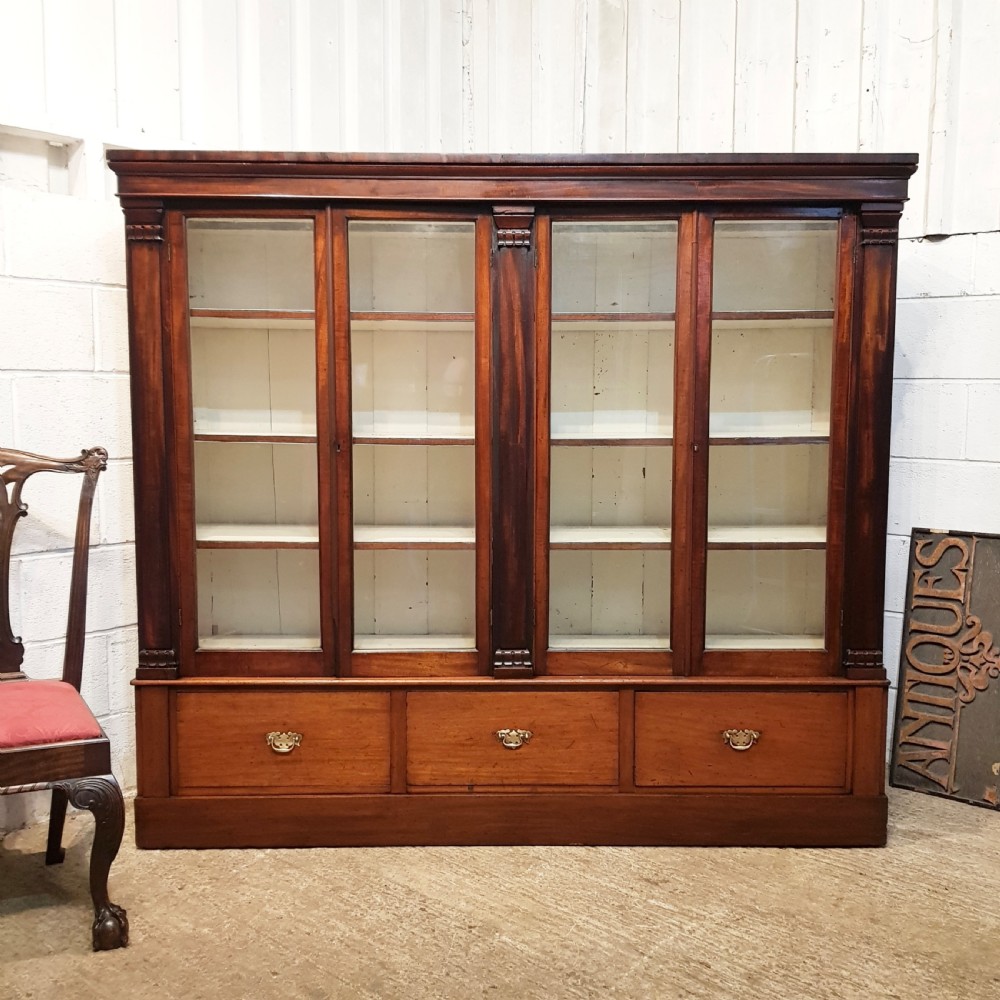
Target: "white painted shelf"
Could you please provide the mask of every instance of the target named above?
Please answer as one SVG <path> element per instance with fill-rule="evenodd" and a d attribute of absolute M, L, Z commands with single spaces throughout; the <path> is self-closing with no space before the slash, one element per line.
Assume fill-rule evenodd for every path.
<path fill-rule="evenodd" d="M 247 421 L 236 424 L 231 422 L 202 420 L 196 419 L 194 425 L 194 432 L 196 439 L 206 441 L 218 441 L 224 443 L 316 443 L 316 426 L 304 424 L 296 426 L 286 424 L 279 429 L 274 429 L 272 425 Z"/>
<path fill-rule="evenodd" d="M 728 525 L 726 526 L 709 526 L 708 531 L 708 543 L 710 547 L 738 547 L 749 546 L 772 547 L 791 546 L 815 548 L 825 548 L 827 531 L 826 525 Z"/>
<path fill-rule="evenodd" d="M 669 528 L 654 526 L 550 526 L 550 546 L 555 549 L 562 548 L 625 548 L 668 548 L 671 541 L 671 533 Z"/>
<path fill-rule="evenodd" d="M 471 526 L 409 525 L 373 525 L 355 524 L 354 529 L 354 538 L 355 548 L 390 548 L 398 546 L 417 548 L 475 548 L 475 528 Z"/>
<path fill-rule="evenodd" d="M 199 545 L 230 545 L 236 547 L 243 545 L 273 545 L 277 547 L 317 547 L 319 540 L 318 526 L 312 525 L 264 524 L 235 524 L 208 523 L 196 525 L 196 540 Z"/>
<path fill-rule="evenodd" d="M 465 652 L 475 649 L 475 637 L 471 635 L 388 635 L 356 634 L 354 638 L 354 648 L 358 652 L 437 651 L 458 651 Z"/>
<path fill-rule="evenodd" d="M 633 439 L 644 442 L 650 439 L 657 439 L 657 444 L 672 445 L 672 428 L 661 425 L 650 427 L 644 424 L 628 422 L 614 423 L 585 423 L 581 420 L 567 419 L 564 414 L 553 413 L 550 437 L 552 444 L 571 443 L 580 440 L 593 440 L 599 444 L 601 440 L 607 440 L 612 445 L 624 440 Z"/>
<path fill-rule="evenodd" d="M 832 329 L 833 319 L 831 315 L 802 316 L 792 309 L 788 311 L 793 314 L 786 317 L 777 312 L 765 318 L 742 318 L 728 314 L 726 318 L 712 317 L 712 327 L 714 331 L 750 331 L 798 328 L 807 329 Z"/>
<path fill-rule="evenodd" d="M 619 427 L 603 425 L 596 425 L 587 427 L 576 426 L 566 429 L 553 426 L 550 437 L 551 445 L 587 443 L 594 447 L 627 444 L 633 441 L 637 444 L 649 446 L 667 446 L 673 443 L 671 428 L 655 427 L 650 429 L 632 426 Z"/>
<path fill-rule="evenodd" d="M 320 636 L 280 635 L 219 635 L 217 636 L 198 636 L 198 647 L 205 650 L 270 651 L 284 650 L 297 651 L 311 651 L 321 649 Z"/>
<path fill-rule="evenodd" d="M 400 332 L 454 333 L 461 332 L 474 333 L 474 319 L 465 314 L 457 314 L 452 318 L 443 318 L 439 313 L 426 319 L 410 314 L 406 314 L 398 318 L 388 313 L 380 313 L 375 316 L 368 314 L 352 315 L 351 324 L 352 331 L 379 331 L 387 333 Z"/>
<path fill-rule="evenodd" d="M 278 314 L 274 311 L 260 310 L 223 310 L 192 310 L 190 317 L 191 328 L 202 329 L 267 329 L 298 330 L 312 333 L 315 329 L 314 312 L 302 310 L 300 315 L 295 315 L 295 311 L 285 311 Z"/>
<path fill-rule="evenodd" d="M 802 420 L 777 423 L 770 421 L 754 419 L 764 414 L 746 414 L 746 419 L 737 423 L 731 417 L 725 421 L 719 420 L 715 414 L 709 414 L 708 436 L 714 444 L 726 444 L 729 438 L 738 438 L 769 439 L 765 443 L 784 444 L 791 438 L 807 438 L 817 444 L 825 444 L 830 438 L 830 423 L 817 423 L 804 414 Z"/>
<path fill-rule="evenodd" d="M 427 424 L 419 427 L 404 423 L 375 423 L 356 419 L 353 426 L 354 440 L 355 444 L 373 444 L 386 443 L 401 443 L 417 445 L 440 444 L 471 445 L 475 442 L 475 427 L 456 428 L 454 424 L 440 425 Z"/>
<path fill-rule="evenodd" d="M 624 314 L 620 317 L 608 314 L 596 316 L 581 315 L 561 316 L 556 314 L 551 317 L 551 329 L 553 333 L 570 332 L 577 334 L 589 331 L 606 331 L 611 330 L 620 331 L 624 329 L 663 331 L 674 331 L 675 321 L 658 317 L 646 318 L 636 314 Z"/>
<path fill-rule="evenodd" d="M 811 635 L 764 635 L 760 634 L 736 635 L 715 634 L 706 636 L 705 643 L 706 650 L 821 650 L 825 648 L 824 637 Z"/>
<path fill-rule="evenodd" d="M 657 650 L 666 650 L 670 649 L 669 636 L 661 635 L 593 635 L 576 634 L 572 635 L 550 635 L 549 640 L 549 648 L 555 651 L 570 650 L 576 651 L 591 650 L 624 650 L 628 651 Z"/>
<path fill-rule="evenodd" d="M 829 422 L 821 423 L 810 421 L 776 423 L 747 421 L 739 424 L 717 421 L 713 423 L 710 414 L 710 443 L 717 444 L 739 443 L 742 439 L 752 439 L 756 443 L 779 444 L 787 443 L 787 439 L 808 439 L 806 443 L 828 443 L 830 431 Z"/>

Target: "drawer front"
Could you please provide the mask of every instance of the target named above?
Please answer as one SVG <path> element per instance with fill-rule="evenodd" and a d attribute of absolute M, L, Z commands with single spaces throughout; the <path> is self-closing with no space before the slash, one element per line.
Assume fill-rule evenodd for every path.
<path fill-rule="evenodd" d="M 849 694 L 844 693 L 639 692 L 635 700 L 635 784 L 641 787 L 846 788 L 849 727 Z"/>
<path fill-rule="evenodd" d="M 381 792 L 389 789 L 389 695 L 383 692 L 346 692 L 342 693 L 243 691 L 218 693 L 178 692 L 175 704 L 176 753 L 174 761 L 175 791 L 180 794 L 197 794 L 201 792 L 243 794 L 257 792 L 271 795 L 319 792 Z M 268 733 L 300 735 L 297 746 L 294 735 L 271 737 L 278 749 L 268 745 Z"/>
<path fill-rule="evenodd" d="M 410 692 L 407 705 L 407 773 L 409 786 L 492 787 L 521 786 L 605 786 L 618 784 L 618 695 L 610 692 L 484 692 Z M 511 746 L 506 746 L 496 733 L 511 730 L 502 738 Z"/>

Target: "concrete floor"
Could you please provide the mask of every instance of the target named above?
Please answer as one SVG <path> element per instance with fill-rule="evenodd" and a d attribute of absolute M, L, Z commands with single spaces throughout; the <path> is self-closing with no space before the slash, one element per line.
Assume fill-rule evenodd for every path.
<path fill-rule="evenodd" d="M 67 860 L 61 868 L 43 866 L 44 827 L 31 827 L 6 836 L 0 858 L 0 998 L 63 998 L 431 998 L 643 998 L 743 998 L 981 1000 L 1000 998 L 1000 965 L 995 958 L 1000 920 L 1000 814 L 910 792 L 891 793 L 889 847 L 872 850 L 541 848 L 459 848 L 138 852 L 130 829 L 112 872 L 112 899 L 129 910 L 132 943 L 125 951 L 92 954 L 86 872 L 92 826 L 87 814 L 67 821 Z"/>

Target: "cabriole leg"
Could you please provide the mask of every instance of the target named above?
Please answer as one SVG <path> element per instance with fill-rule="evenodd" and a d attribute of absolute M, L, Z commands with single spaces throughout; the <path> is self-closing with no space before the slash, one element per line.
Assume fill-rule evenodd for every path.
<path fill-rule="evenodd" d="M 88 809 L 95 817 L 95 831 L 90 864 L 90 888 L 94 906 L 93 950 L 109 950 L 128 945 L 129 928 L 126 911 L 109 901 L 107 887 L 110 867 L 119 850 L 124 830 L 124 802 L 120 788 L 112 774 L 58 783 L 53 789 L 61 789 L 75 807 Z"/>

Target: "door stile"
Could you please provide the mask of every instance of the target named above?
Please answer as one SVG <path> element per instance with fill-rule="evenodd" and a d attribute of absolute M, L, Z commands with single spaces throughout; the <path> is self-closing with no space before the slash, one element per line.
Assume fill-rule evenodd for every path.
<path fill-rule="evenodd" d="M 490 359 L 493 311 L 491 269 L 493 238 L 493 223 L 489 216 L 483 215 L 476 218 L 475 311 L 475 450 L 476 598 L 475 621 L 478 672 L 485 675 L 492 671 L 491 638 L 491 532 L 492 488 L 491 441 L 495 432 L 492 424 Z"/>
<path fill-rule="evenodd" d="M 334 542 L 331 547 L 336 554 L 336 586 L 329 592 L 335 595 L 335 619 L 334 672 L 342 676 L 350 675 L 354 637 L 353 583 L 354 576 L 353 549 L 352 421 L 349 270 L 346 214 L 327 209 L 332 302 L 333 404 L 334 414 L 333 452 L 334 466 L 331 487 Z"/>
<path fill-rule="evenodd" d="M 195 465 L 192 394 L 191 333 L 190 328 L 186 218 L 179 213 L 169 213 L 167 223 L 167 240 L 170 247 L 169 264 L 169 281 L 171 289 L 171 309 L 165 332 L 166 369 L 172 373 L 173 387 L 169 397 L 172 401 L 171 440 L 169 447 L 176 492 L 176 507 L 173 525 L 178 558 L 179 614 L 179 647 L 184 663 L 192 663 L 197 643 L 197 591 L 194 471 Z"/>
<path fill-rule="evenodd" d="M 686 418 L 690 425 L 683 429 L 683 442 L 678 449 L 688 467 L 676 471 L 688 490 L 686 519 L 678 528 L 682 535 L 686 551 L 679 567 L 682 574 L 680 581 L 688 629 L 686 656 L 681 659 L 681 673 L 701 674 L 705 643 L 708 508 L 709 416 L 709 397 L 712 332 L 712 295 L 714 248 L 714 216 L 698 211 L 688 218 L 693 228 L 691 243 L 692 278 L 690 288 L 690 309 L 685 326 L 686 337 L 679 331 L 677 340 L 688 339 L 683 362 L 678 357 L 678 369 L 691 381 L 686 390 Z M 681 306 L 679 289 L 678 311 Z"/>
<path fill-rule="evenodd" d="M 551 380 L 551 269 L 551 216 L 537 218 L 535 225 L 536 257 L 538 264 L 535 303 L 536 338 L 535 379 L 535 448 L 534 553 L 535 621 L 534 635 L 535 673 L 547 674 L 547 651 L 549 643 L 549 564 L 550 482 Z"/>
<path fill-rule="evenodd" d="M 337 640 L 342 626 L 337 598 L 337 583 L 339 576 L 337 527 L 335 495 L 336 461 L 335 406 L 339 394 L 334 383 L 338 369 L 335 363 L 333 330 L 333 274 L 330 229 L 330 213 L 328 209 L 317 213 L 314 222 L 315 321 L 318 486 L 319 566 L 320 608 L 334 608 L 333 614 L 320 614 L 321 641 L 324 674 L 337 674 Z"/>
<path fill-rule="evenodd" d="M 852 343 L 854 286 L 856 281 L 855 257 L 858 227 L 856 216 L 845 214 L 840 221 L 836 286 L 829 448 L 830 461 L 827 529 L 826 626 L 827 674 L 840 673 L 844 566 L 844 541 L 848 491 L 847 486 L 847 466 Z"/>

